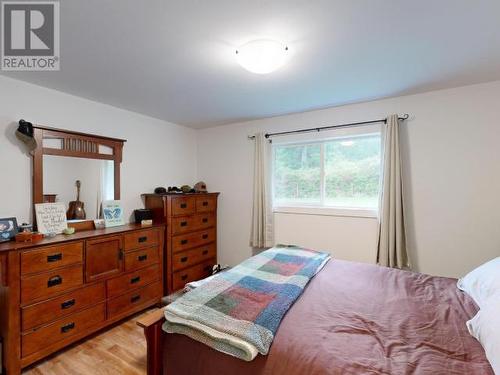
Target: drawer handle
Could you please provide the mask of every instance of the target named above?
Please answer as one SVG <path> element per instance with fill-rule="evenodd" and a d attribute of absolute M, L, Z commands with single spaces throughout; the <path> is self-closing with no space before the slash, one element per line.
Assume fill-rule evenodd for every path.
<path fill-rule="evenodd" d="M 140 276 L 135 276 L 137 277 L 133 277 L 130 281 L 131 284 L 134 284 L 139 282 L 140 280 Z"/>
<path fill-rule="evenodd" d="M 202 237 L 203 239 L 207 239 L 208 238 L 208 234 L 203 234 Z"/>
<path fill-rule="evenodd" d="M 142 262 L 143 261 L 147 260 L 148 256 L 144 254 L 145 255 L 140 255 L 138 256 L 138 260 Z"/>
<path fill-rule="evenodd" d="M 49 288 L 52 287 L 62 284 L 63 279 L 62 278 L 62 277 L 58 275 L 53 277 L 52 277 L 48 280 L 47 285 Z"/>
<path fill-rule="evenodd" d="M 207 255 L 208 254 L 208 250 L 204 250 L 202 253 L 202 255 Z"/>
<path fill-rule="evenodd" d="M 183 227 L 187 226 L 188 223 L 185 221 L 184 221 L 180 223 L 180 226 Z"/>
<path fill-rule="evenodd" d="M 208 218 L 203 218 L 202 221 L 203 223 L 207 223 L 208 222 Z"/>
<path fill-rule="evenodd" d="M 47 261 L 48 263 L 60 261 L 62 260 L 62 253 L 56 253 L 58 254 L 48 255 L 47 257 Z"/>
<path fill-rule="evenodd" d="M 66 332 L 70 331 L 75 328 L 75 323 L 73 322 L 68 324 L 67 324 L 61 327 L 61 333 L 68 333 Z"/>
<path fill-rule="evenodd" d="M 182 240 L 181 241 L 181 245 L 184 245 L 188 243 L 188 240 L 186 239 Z"/>
<path fill-rule="evenodd" d="M 141 243 L 146 242 L 148 238 L 147 236 L 143 236 L 138 238 L 138 242 Z"/>
<path fill-rule="evenodd" d="M 61 303 L 61 308 L 62 310 L 67 309 L 75 305 L 76 301 L 75 299 L 71 299 Z"/>
<path fill-rule="evenodd" d="M 188 277 L 188 275 L 186 274 L 184 275 L 182 275 L 181 278 L 184 282 Z"/>
<path fill-rule="evenodd" d="M 201 204 L 204 206 L 208 206 L 209 202 L 208 204 L 208 201 L 205 201 Z"/>
<path fill-rule="evenodd" d="M 140 295 L 136 295 L 132 297 L 131 298 L 131 303 L 135 303 L 139 301 L 141 298 L 141 296 Z"/>
<path fill-rule="evenodd" d="M 121 260 L 123 259 L 123 250 L 121 249 L 119 249 L 118 254 L 118 259 Z"/>
<path fill-rule="evenodd" d="M 180 208 L 184 209 L 187 208 L 187 204 L 185 203 L 181 203 L 180 206 Z"/>
<path fill-rule="evenodd" d="M 188 257 L 183 257 L 179 260 L 182 262 L 186 262 L 188 259 Z"/>

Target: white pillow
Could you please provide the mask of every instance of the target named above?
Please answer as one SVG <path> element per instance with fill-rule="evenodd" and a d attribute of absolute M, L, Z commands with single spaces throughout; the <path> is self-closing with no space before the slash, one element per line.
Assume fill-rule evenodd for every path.
<path fill-rule="evenodd" d="M 488 302 L 472 319 L 467 322 L 467 326 L 471 335 L 479 341 L 485 350 L 486 356 L 490 363 L 495 374 L 500 375 L 500 295 L 497 295 Z"/>
<path fill-rule="evenodd" d="M 478 267 L 459 280 L 457 284 L 458 288 L 467 293 L 476 303 L 481 309 L 488 299 L 495 294 L 500 294 L 500 257 L 498 257 Z"/>

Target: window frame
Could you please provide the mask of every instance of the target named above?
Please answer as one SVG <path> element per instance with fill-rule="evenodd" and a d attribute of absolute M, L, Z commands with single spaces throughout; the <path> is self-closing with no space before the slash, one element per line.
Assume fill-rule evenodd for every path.
<path fill-rule="evenodd" d="M 374 135 L 378 135 L 382 139 L 382 130 L 380 126 L 375 126 L 371 125 L 360 128 L 343 129 L 325 132 L 326 134 L 321 135 L 317 132 L 313 136 L 305 137 L 291 137 L 287 140 L 282 140 L 279 142 L 272 142 L 271 163 L 271 190 L 274 213 L 312 215 L 354 217 L 374 218 L 378 217 L 379 207 L 372 208 L 364 207 L 345 207 L 325 205 L 326 186 L 325 185 L 325 145 L 328 141 Z M 275 203 L 275 153 L 277 147 L 286 147 L 314 145 L 320 143 L 320 197 L 319 202 L 309 203 L 298 203 L 291 201 L 281 201 L 279 205 Z M 383 153 L 381 144 L 381 158 Z M 380 160 L 381 167 L 382 169 L 382 160 Z M 379 184 L 379 193 L 381 188 Z"/>

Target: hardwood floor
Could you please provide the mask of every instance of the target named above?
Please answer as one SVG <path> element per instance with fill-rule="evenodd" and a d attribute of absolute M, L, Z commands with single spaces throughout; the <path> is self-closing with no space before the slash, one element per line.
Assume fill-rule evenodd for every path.
<path fill-rule="evenodd" d="M 24 370 L 22 375 L 139 375 L 146 375 L 146 344 L 142 329 L 136 325 L 136 320 L 142 315 L 154 310 L 150 309 L 145 312 L 135 316 L 78 344 L 72 346 Z"/>

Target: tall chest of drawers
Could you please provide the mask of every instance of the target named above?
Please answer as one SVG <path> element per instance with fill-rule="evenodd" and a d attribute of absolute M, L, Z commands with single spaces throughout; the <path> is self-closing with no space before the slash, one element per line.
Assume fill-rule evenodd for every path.
<path fill-rule="evenodd" d="M 159 302 L 163 294 L 163 263 L 164 225 L 144 228 L 133 224 L 109 229 L 79 232 L 69 237 L 59 236 L 34 244 L 0 244 L 1 277 L 0 296 L 0 329 L 3 340 L 3 364 L 9 374 L 19 374 L 21 369 L 42 358 L 119 320 Z"/>
<path fill-rule="evenodd" d="M 165 269 L 164 292 L 168 294 L 180 289 L 188 282 L 201 279 L 211 274 L 212 267 L 217 261 L 217 202 L 219 193 L 196 193 L 192 194 L 144 194 L 145 207 L 153 211 L 154 222 L 166 223 L 165 236 L 165 258 L 164 263 Z"/>

